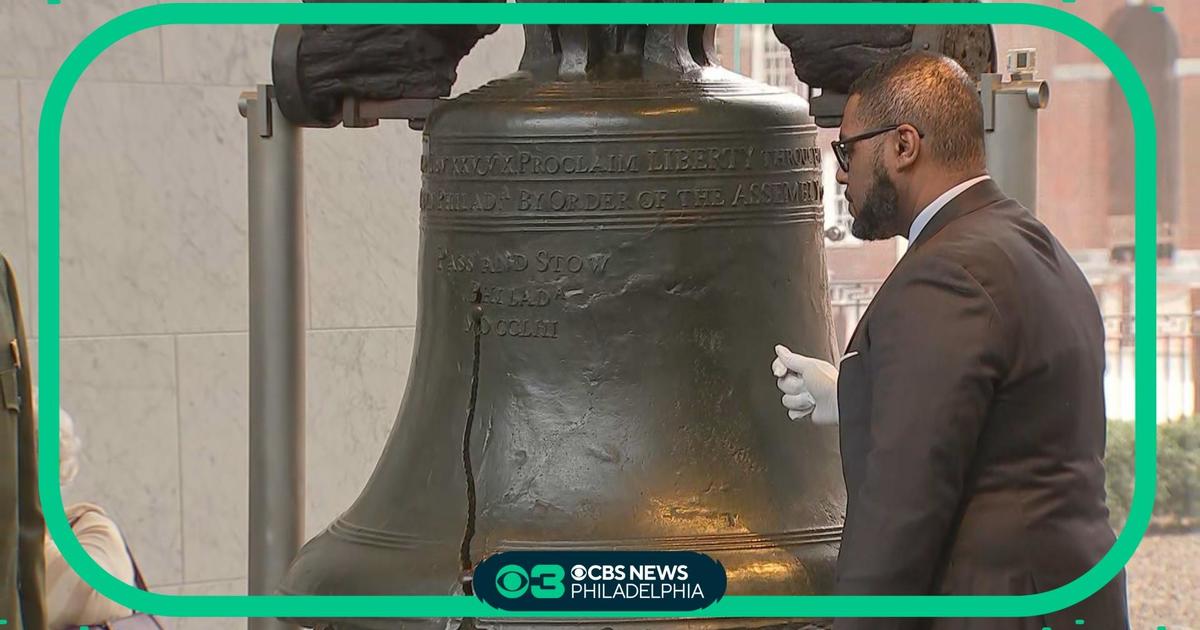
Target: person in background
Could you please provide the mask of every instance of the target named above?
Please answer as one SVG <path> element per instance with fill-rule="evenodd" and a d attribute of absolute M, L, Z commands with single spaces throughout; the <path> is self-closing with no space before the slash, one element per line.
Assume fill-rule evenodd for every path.
<path fill-rule="evenodd" d="M 49 630 L 98 625 L 131 615 L 130 609 L 103 596 L 82 580 L 68 564 L 48 532 L 44 540 L 45 563 L 45 598 Z M 100 507 L 92 503 L 80 502 L 66 507 L 67 519 L 81 545 L 98 565 L 115 577 L 130 584 L 134 584 L 134 567 L 124 539 L 116 525 Z M 76 435 L 73 418 L 60 408 L 59 437 L 60 463 L 60 485 L 65 488 L 74 480 L 79 471 L 80 441 Z"/>

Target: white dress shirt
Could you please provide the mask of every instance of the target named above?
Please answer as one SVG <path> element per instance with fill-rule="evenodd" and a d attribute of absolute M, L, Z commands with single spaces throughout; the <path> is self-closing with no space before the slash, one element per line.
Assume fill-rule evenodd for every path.
<path fill-rule="evenodd" d="M 939 211 L 953 199 L 972 186 L 985 180 L 991 179 L 989 175 L 983 175 L 963 182 L 949 189 L 924 208 L 915 218 L 909 230 L 908 242 L 910 246 L 918 237 L 922 231 Z"/>

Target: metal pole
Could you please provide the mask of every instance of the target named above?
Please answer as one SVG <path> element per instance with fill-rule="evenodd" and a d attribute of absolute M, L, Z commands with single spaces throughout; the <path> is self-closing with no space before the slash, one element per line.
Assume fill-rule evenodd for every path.
<path fill-rule="evenodd" d="M 732 58 L 733 72 L 742 73 L 741 62 L 741 24 L 733 24 L 732 45 Z"/>
<path fill-rule="evenodd" d="M 239 107 L 247 120 L 249 225 L 249 358 L 250 362 L 249 493 L 249 569 L 248 590 L 250 594 L 273 594 L 303 541 L 305 386 L 305 251 L 302 182 L 302 148 L 300 128 L 290 123 L 280 112 L 270 86 L 260 85 L 256 93 L 244 95 Z M 250 630 L 280 630 L 292 626 L 271 618 L 249 619 Z"/>
<path fill-rule="evenodd" d="M 1189 317 L 1186 323 L 1190 341 L 1190 352 L 1191 356 L 1190 369 L 1192 397 L 1189 415 L 1197 415 L 1200 411 L 1200 289 L 1194 288 L 1189 291 Z"/>
<path fill-rule="evenodd" d="M 764 52 L 766 47 L 766 39 L 765 26 L 761 24 L 750 25 L 751 33 L 750 68 L 749 76 L 756 81 L 765 81 L 766 77 Z"/>
<path fill-rule="evenodd" d="M 1037 183 L 1038 110 L 1046 108 L 1049 98 L 1049 87 L 1045 81 L 1034 79 L 1036 68 L 1036 52 L 1030 49 L 1009 51 L 1008 66 L 1011 81 L 1004 81 L 1001 74 L 984 74 L 981 78 L 981 96 L 984 114 L 987 169 L 1002 191 L 1036 213 Z"/>

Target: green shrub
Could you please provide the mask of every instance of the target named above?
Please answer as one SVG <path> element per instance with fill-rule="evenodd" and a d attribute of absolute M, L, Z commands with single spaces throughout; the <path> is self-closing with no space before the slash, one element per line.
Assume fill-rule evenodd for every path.
<path fill-rule="evenodd" d="M 1181 524 L 1188 524 L 1200 518 L 1200 417 L 1187 419 L 1159 425 L 1158 458 L 1159 478 L 1155 513 Z"/>
<path fill-rule="evenodd" d="M 1109 421 L 1105 460 L 1107 502 L 1110 512 L 1110 521 L 1115 528 L 1120 528 L 1128 516 L 1132 500 L 1135 474 L 1134 463 L 1134 423 L 1129 421 L 1115 420 Z"/>
<path fill-rule="evenodd" d="M 1153 516 L 1156 524 L 1168 527 L 1191 527 L 1200 522 L 1200 418 L 1194 417 L 1159 424 L 1157 429 L 1158 475 L 1156 498 Z M 1109 422 L 1107 449 L 1105 458 L 1107 499 L 1114 528 L 1122 527 L 1129 513 L 1134 487 L 1134 422 L 1115 420 Z"/>

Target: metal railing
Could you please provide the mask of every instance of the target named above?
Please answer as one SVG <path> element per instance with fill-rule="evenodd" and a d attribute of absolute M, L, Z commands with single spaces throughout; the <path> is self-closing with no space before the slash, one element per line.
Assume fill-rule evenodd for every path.
<path fill-rule="evenodd" d="M 844 349 L 849 338 L 874 296 L 879 287 L 879 282 L 834 282 L 829 285 L 830 297 L 835 331 L 839 349 Z"/>
<path fill-rule="evenodd" d="M 1156 396 L 1158 403 L 1158 420 L 1163 421 L 1196 415 L 1200 410 L 1200 313 L 1159 313 L 1155 327 L 1156 347 Z M 1114 419 L 1133 419 L 1136 384 L 1134 351 L 1136 338 L 1132 314 L 1105 316 L 1106 340 L 1106 370 L 1104 383 L 1108 417 Z M 835 331 L 840 347 L 844 348 L 846 342 L 878 289 L 878 282 L 840 282 L 829 285 Z"/>
<path fill-rule="evenodd" d="M 1158 314 L 1155 327 L 1157 420 L 1161 421 L 1196 415 L 1200 396 L 1200 315 L 1183 313 Z M 1132 315 L 1105 316 L 1107 366 L 1105 386 L 1109 418 L 1134 419 L 1135 379 L 1135 362 L 1134 353 L 1136 334 Z"/>

